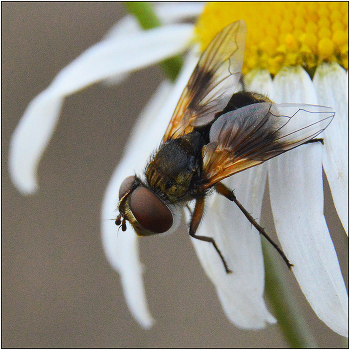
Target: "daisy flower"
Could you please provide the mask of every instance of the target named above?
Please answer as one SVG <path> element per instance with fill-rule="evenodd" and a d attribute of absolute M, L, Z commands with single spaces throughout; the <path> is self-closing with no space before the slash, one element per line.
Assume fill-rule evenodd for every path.
<path fill-rule="evenodd" d="M 143 268 L 139 259 L 138 238 L 129 225 L 127 232 L 118 234 L 113 221 L 104 220 L 115 217 L 120 184 L 127 176 L 142 173 L 151 152 L 157 148 L 181 93 L 189 78 L 201 52 L 222 28 L 232 22 L 243 19 L 247 26 L 247 38 L 243 73 L 245 89 L 265 94 L 276 103 L 286 102 L 316 104 L 332 107 L 336 113 L 333 121 L 323 134 L 324 145 L 316 144 L 301 147 L 224 180 L 245 207 L 259 222 L 261 213 L 263 193 L 268 182 L 272 212 L 279 241 L 285 253 L 294 265 L 292 270 L 306 298 L 319 318 L 334 331 L 347 337 L 347 294 L 336 254 L 323 213 L 323 193 L 322 168 L 326 175 L 338 215 L 346 231 L 348 221 L 347 190 L 348 177 L 347 156 L 347 118 L 348 20 L 347 3 L 277 3 L 208 3 L 202 12 L 202 3 L 164 4 L 155 8 L 163 26 L 145 31 L 141 30 L 132 16 L 127 16 L 114 27 L 103 40 L 90 48 L 58 74 L 47 89 L 40 94 L 30 103 L 13 135 L 10 148 L 9 169 L 13 183 L 22 194 L 30 194 L 38 191 L 37 166 L 56 125 L 64 97 L 96 82 L 109 81 L 120 84 L 129 73 L 164 60 L 187 50 L 185 62 L 174 83 L 164 80 L 141 114 L 125 148 L 123 158 L 116 168 L 106 189 L 101 211 L 102 242 L 109 262 L 120 275 L 126 301 L 132 314 L 143 328 L 152 327 L 153 319 L 148 308 L 142 278 Z M 191 239 L 204 270 L 215 286 L 222 306 L 229 320 L 238 327 L 244 329 L 259 329 L 277 321 L 267 308 L 264 299 L 264 263 L 260 236 L 237 208 L 221 196 L 214 194 L 208 198 L 205 214 L 197 234 L 214 238 L 235 273 L 226 274 L 221 261 L 211 244 Z M 173 73 L 179 59 L 162 64 Z M 183 22 L 186 18 L 200 15 L 195 25 Z"/>

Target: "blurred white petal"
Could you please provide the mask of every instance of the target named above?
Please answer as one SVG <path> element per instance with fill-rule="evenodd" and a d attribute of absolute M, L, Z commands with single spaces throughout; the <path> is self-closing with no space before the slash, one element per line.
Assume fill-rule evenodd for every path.
<path fill-rule="evenodd" d="M 348 82 L 345 70 L 336 63 L 324 64 L 318 67 L 315 73 L 314 80 L 314 85 L 317 93 L 319 105 L 330 106 L 336 111 L 335 117 L 330 125 L 324 132 L 325 146 L 325 151 L 323 161 L 323 166 L 330 186 L 335 207 L 345 230 L 348 232 L 348 131 Z"/>
<path fill-rule="evenodd" d="M 154 3 L 154 9 L 157 15 L 163 24 L 169 24 L 179 22 L 187 19 L 193 17 L 197 17 L 202 11 L 205 4 L 197 2 L 195 3 L 188 3 L 184 2 L 180 3 L 173 3 L 170 2 L 166 3 Z M 116 36 L 134 33 L 139 31 L 143 31 L 140 26 L 136 18 L 132 15 L 127 14 L 114 25 L 108 32 L 105 36 L 105 40 Z"/>
<path fill-rule="evenodd" d="M 254 228 L 236 205 L 221 195 L 215 193 L 207 199 L 205 214 L 197 233 L 199 235 L 213 237 L 226 260 L 229 267 L 234 273 L 230 274 L 226 273 L 221 260 L 214 248 L 210 243 L 199 241 L 192 238 L 196 251 L 207 274 L 214 284 L 226 315 L 236 326 L 245 329 L 259 329 L 265 327 L 267 323 L 276 323 L 275 318 L 268 312 L 263 298 L 264 288 L 264 268 L 260 237 L 258 231 Z M 224 181 L 227 186 L 234 190 L 237 198 L 250 213 L 259 221 L 261 212 L 262 200 L 266 183 L 267 165 L 263 164 L 259 166 L 234 175 Z M 260 71 L 248 76 L 244 83 L 248 90 L 259 91 L 263 89 L 266 94 L 270 94 L 272 86 L 270 75 L 264 71 Z M 186 219 L 190 220 L 188 214 Z"/>
<path fill-rule="evenodd" d="M 160 19 L 163 24 L 169 24 L 174 23 L 178 21 L 182 21 L 189 18 L 198 16 L 202 11 L 205 3 L 172 3 L 168 3 L 158 3 L 154 4 L 154 9 L 157 15 Z M 106 40 L 122 35 L 128 35 L 142 31 L 143 31 L 135 17 L 131 15 L 126 15 L 113 26 L 108 32 L 105 36 Z M 125 74 L 121 75 L 119 74 L 114 77 L 109 77 L 104 81 L 108 84 L 115 84 L 119 83 L 129 75 Z"/>
<path fill-rule="evenodd" d="M 29 105 L 15 131 L 11 140 L 9 162 L 10 174 L 14 184 L 21 192 L 27 194 L 34 193 L 38 188 L 36 176 L 37 167 L 44 150 L 50 139 L 56 125 L 64 97 L 95 82 L 134 70 L 157 62 L 184 50 L 188 44 L 192 35 L 193 25 L 179 24 L 159 28 L 134 34 L 126 37 L 120 35 L 112 39 L 106 39 L 98 43 L 87 50 L 59 73 L 48 88 L 36 97 Z"/>
<path fill-rule="evenodd" d="M 301 146 L 269 161 L 269 183 L 271 203 L 277 233 L 283 249 L 289 260 L 294 264 L 293 271 L 304 294 L 312 307 L 320 319 L 336 332 L 344 336 L 347 336 L 347 294 L 336 254 L 326 223 L 323 213 L 322 151 L 323 147 L 320 143 Z M 298 66 L 282 71 L 274 79 L 274 92 L 274 102 L 317 103 L 316 94 L 309 76 Z"/>
<path fill-rule="evenodd" d="M 156 13 L 159 17 L 163 23 L 171 23 L 183 20 L 192 17 L 196 17 L 202 13 L 205 3 L 203 2 L 167 2 L 165 3 L 156 3 L 154 7 Z"/>
<path fill-rule="evenodd" d="M 55 128 L 61 108 L 63 102 L 63 98 L 53 93 L 49 90 L 45 90 L 34 99 L 32 100 L 17 126 L 11 138 L 9 156 L 9 172 L 13 183 L 18 190 L 24 195 L 33 193 L 38 190 L 37 177 L 37 166 Z"/>
<path fill-rule="evenodd" d="M 198 16 L 202 11 L 205 3 L 185 3 L 187 2 L 179 3 L 168 3 L 158 3 L 154 4 L 154 9 L 163 24 L 170 24 L 178 21 L 182 21 L 189 18 Z M 142 31 L 143 31 L 135 17 L 131 15 L 127 15 L 120 20 L 109 30 L 104 39 L 107 40 L 122 35 L 128 35 Z M 104 81 L 108 84 L 115 84 L 119 83 L 129 75 L 127 73 L 122 75 L 118 74 L 112 77 L 109 77 Z"/>
<path fill-rule="evenodd" d="M 134 16 L 130 15 L 126 15 L 111 27 L 108 31 L 104 36 L 103 40 L 108 40 L 119 37 L 119 36 L 123 36 L 136 33 L 140 31 L 142 31 L 138 22 Z"/>
<path fill-rule="evenodd" d="M 113 40 L 121 36 L 125 36 L 139 32 L 142 30 L 135 17 L 131 15 L 126 15 L 121 19 L 113 26 L 111 27 L 102 40 Z M 107 85 L 115 85 L 119 84 L 123 81 L 129 76 L 129 72 L 127 73 L 118 73 L 110 76 L 103 80 L 103 83 Z"/>
<path fill-rule="evenodd" d="M 91 84 L 102 80 L 110 76 L 136 70 L 156 63 L 183 51 L 187 48 L 193 32 L 193 26 L 188 24 L 175 24 L 135 33 L 126 36 L 118 36 L 113 40 L 104 40 L 87 49 L 84 53 L 72 62 L 59 73 L 51 84 L 50 88 L 54 89 L 59 94 L 66 95 L 77 91 Z"/>
<path fill-rule="evenodd" d="M 102 220 L 102 239 L 105 253 L 110 263 L 120 274 L 126 301 L 131 312 L 142 327 L 147 328 L 152 326 L 153 320 L 148 309 L 142 279 L 142 271 L 138 251 L 138 239 L 135 232 L 129 224 L 126 232 L 119 231 L 112 220 L 107 220 L 115 217 L 118 201 L 119 186 L 126 177 L 135 173 L 141 175 L 151 153 L 158 147 L 179 97 L 194 67 L 197 57 L 192 54 L 187 61 L 175 85 L 164 82 L 153 96 L 141 114 L 133 131 L 128 144 L 125 149 L 123 158 L 114 172 L 106 189 L 103 201 L 101 214 Z"/>

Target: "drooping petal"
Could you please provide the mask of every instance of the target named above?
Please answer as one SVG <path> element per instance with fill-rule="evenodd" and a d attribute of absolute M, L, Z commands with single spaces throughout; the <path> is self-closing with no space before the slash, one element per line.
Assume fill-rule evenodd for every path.
<path fill-rule="evenodd" d="M 196 55 L 191 55 L 185 65 L 175 86 L 165 83 L 160 86 L 140 116 L 124 152 L 123 158 L 114 172 L 106 189 L 102 205 L 101 215 L 102 219 L 101 225 L 103 246 L 107 257 L 111 265 L 120 275 L 126 301 L 131 312 L 142 327 L 147 328 L 152 326 L 153 320 L 148 309 L 142 279 L 142 270 L 138 253 L 138 242 L 136 234 L 129 224 L 126 232 L 119 232 L 111 218 L 116 217 L 119 187 L 121 183 L 126 177 L 135 173 L 141 174 L 151 154 L 158 146 L 169 122 L 172 113 L 184 87 L 193 69 L 197 59 Z"/>
<path fill-rule="evenodd" d="M 192 34 L 193 25 L 180 24 L 163 27 L 126 36 L 118 35 L 111 39 L 106 39 L 98 43 L 87 50 L 59 73 L 48 88 L 34 99 L 25 112 L 13 135 L 10 146 L 10 174 L 15 186 L 22 192 L 26 194 L 34 193 L 38 188 L 36 176 L 36 169 L 45 148 L 54 130 L 59 114 L 63 99 L 67 95 L 77 91 L 91 84 L 116 75 L 126 73 L 155 63 L 184 50 Z"/>
<path fill-rule="evenodd" d="M 319 103 L 326 106 L 331 106 L 336 112 L 335 117 L 331 124 L 324 132 L 325 146 L 325 151 L 323 161 L 323 166 L 330 186 L 335 207 L 345 230 L 348 232 L 348 137 L 348 87 L 346 71 L 336 63 L 324 64 L 318 67 L 313 80 Z"/>
<path fill-rule="evenodd" d="M 101 213 L 102 219 L 101 225 L 102 235 L 102 240 L 105 253 L 112 267 L 120 273 L 124 294 L 129 308 L 132 314 L 142 327 L 147 328 L 152 326 L 153 320 L 148 309 L 142 278 L 142 267 L 139 260 L 138 245 L 138 240 L 136 234 L 130 226 L 126 232 L 118 232 L 117 228 L 112 220 L 107 220 L 116 216 L 116 212 L 118 199 L 119 186 L 124 179 L 136 171 L 142 171 L 142 167 L 152 150 L 152 145 L 147 146 L 147 142 L 141 142 L 144 140 L 153 143 L 144 131 L 147 124 L 152 124 L 152 120 L 159 109 L 165 102 L 171 88 L 170 84 L 163 83 L 148 104 L 138 123 L 135 127 L 134 136 L 139 138 L 141 144 L 139 144 L 140 148 L 136 149 L 136 144 L 129 144 L 123 159 L 116 169 L 109 183 L 104 196 Z"/>
<path fill-rule="evenodd" d="M 41 157 L 48 143 L 55 128 L 61 108 L 63 102 L 63 98 L 53 93 L 49 90 L 45 90 L 32 100 L 16 128 L 11 138 L 9 154 L 9 172 L 14 186 L 24 195 L 33 193 L 38 190 L 37 175 L 37 167 Z"/>
<path fill-rule="evenodd" d="M 347 294 L 336 254 L 323 213 L 322 151 L 323 147 L 319 142 L 308 145 L 304 145 L 269 161 L 269 183 L 271 203 L 277 233 L 283 249 L 289 260 L 294 264 L 293 271 L 304 294 L 318 317 L 332 329 L 343 336 L 347 336 Z M 316 94 L 309 76 L 299 67 L 282 70 L 274 79 L 274 94 L 273 98 L 275 102 L 317 103 Z"/>
<path fill-rule="evenodd" d="M 215 193 L 207 199 L 205 215 L 196 234 L 214 238 L 226 261 L 233 274 L 227 274 L 217 253 L 211 244 L 194 239 L 192 241 L 205 271 L 214 284 L 226 315 L 236 326 L 245 329 L 257 329 L 262 328 L 268 323 L 276 323 L 274 317 L 268 312 L 263 298 L 264 286 L 264 268 L 260 237 L 259 233 L 250 223 L 236 205 L 220 195 Z M 267 173 L 267 164 L 262 164 L 226 179 L 225 184 L 235 191 L 236 197 L 251 214 L 259 221 Z M 263 92 L 270 95 L 272 83 L 268 72 L 256 72 L 245 79 L 245 83 L 248 90 Z M 190 220 L 188 213 L 186 218 Z"/>

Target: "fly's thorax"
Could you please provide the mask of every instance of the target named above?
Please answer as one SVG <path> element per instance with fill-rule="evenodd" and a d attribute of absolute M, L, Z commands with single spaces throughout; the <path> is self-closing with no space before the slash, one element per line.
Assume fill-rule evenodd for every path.
<path fill-rule="evenodd" d="M 203 141 L 201 136 L 198 132 L 194 132 L 176 139 L 172 139 L 163 144 L 155 155 L 153 156 L 146 169 L 146 176 L 148 184 L 159 196 L 164 198 L 172 203 L 188 200 L 193 198 L 192 194 L 193 186 L 200 178 L 202 170 L 202 161 L 201 152 L 203 145 Z"/>

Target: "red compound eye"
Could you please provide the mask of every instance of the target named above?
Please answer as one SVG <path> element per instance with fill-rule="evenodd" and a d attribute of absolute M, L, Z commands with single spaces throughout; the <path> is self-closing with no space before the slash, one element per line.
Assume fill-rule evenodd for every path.
<path fill-rule="evenodd" d="M 173 217 L 171 212 L 164 202 L 149 189 L 143 186 L 138 186 L 132 193 L 130 197 L 130 207 L 134 216 L 141 226 L 147 230 L 156 233 L 161 233 L 165 232 L 170 229 L 173 223 Z"/>

